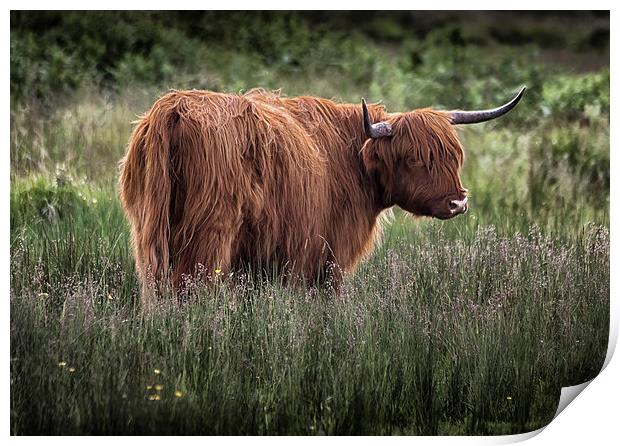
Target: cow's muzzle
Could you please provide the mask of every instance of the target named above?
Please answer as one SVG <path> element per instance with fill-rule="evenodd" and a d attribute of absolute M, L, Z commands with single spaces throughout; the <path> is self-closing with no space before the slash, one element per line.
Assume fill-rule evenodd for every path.
<path fill-rule="evenodd" d="M 468 198 L 464 197 L 463 199 L 459 200 L 451 200 L 448 204 L 449 212 L 451 217 L 461 214 L 466 213 L 468 208 Z"/>

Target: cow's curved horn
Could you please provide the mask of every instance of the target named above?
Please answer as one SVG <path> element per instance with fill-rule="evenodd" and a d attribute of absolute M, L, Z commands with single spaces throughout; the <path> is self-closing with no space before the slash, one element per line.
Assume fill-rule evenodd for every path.
<path fill-rule="evenodd" d="M 373 124 L 371 123 L 367 105 L 365 99 L 362 98 L 363 117 L 364 125 L 364 129 L 367 137 L 373 139 L 392 135 L 392 129 L 389 123 L 385 122 L 380 122 Z"/>
<path fill-rule="evenodd" d="M 525 85 L 512 100 L 502 106 L 492 109 L 477 111 L 455 111 L 451 112 L 451 124 L 470 124 L 483 122 L 497 118 L 505 114 L 515 107 L 522 97 L 526 89 Z"/>

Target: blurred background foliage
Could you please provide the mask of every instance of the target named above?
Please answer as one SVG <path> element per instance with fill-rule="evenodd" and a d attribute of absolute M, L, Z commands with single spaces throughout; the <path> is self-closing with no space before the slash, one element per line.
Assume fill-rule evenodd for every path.
<path fill-rule="evenodd" d="M 608 12 L 503 13 L 499 12 L 345 12 L 325 11 L 303 12 L 131 12 L 26 12 L 14 11 L 11 16 L 11 94 L 18 101 L 32 96 L 48 99 L 75 92 L 77 88 L 85 85 L 114 90 L 137 84 L 187 86 L 210 89 L 244 89 L 259 84 L 267 88 L 281 88 L 280 78 L 288 76 L 311 78 L 334 73 L 345 79 L 348 87 L 341 95 L 360 89 L 369 89 L 389 100 L 400 98 L 394 106 L 410 108 L 421 104 L 474 106 L 504 98 L 505 92 L 491 87 L 530 84 L 537 99 L 544 97 L 551 110 L 573 116 L 590 100 L 606 77 L 573 81 L 561 77 L 558 89 L 544 89 L 543 79 L 562 70 L 546 70 L 535 63 L 555 62 L 572 72 L 586 72 L 605 66 L 609 48 Z M 583 92 L 587 95 L 576 102 L 566 102 L 567 95 Z M 608 96 L 595 98 L 601 107 L 608 105 Z"/>
<path fill-rule="evenodd" d="M 11 160 L 13 177 L 42 174 L 53 179 L 57 169 L 68 169 L 74 176 L 111 185 L 117 180 L 117 163 L 124 151 L 133 120 L 169 88 L 191 88 L 240 93 L 254 87 L 278 90 L 287 95 L 309 94 L 358 103 L 361 96 L 385 103 L 390 112 L 429 106 L 447 109 L 485 108 L 505 102 L 522 84 L 529 87 L 523 104 L 505 119 L 461 129 L 468 157 L 463 177 L 483 215 L 514 211 L 526 218 L 544 222 L 571 214 L 607 222 L 609 195 L 609 12 L 415 12 L 411 11 L 207 12 L 148 12 L 136 11 L 36 12 L 12 11 L 11 16 Z"/>

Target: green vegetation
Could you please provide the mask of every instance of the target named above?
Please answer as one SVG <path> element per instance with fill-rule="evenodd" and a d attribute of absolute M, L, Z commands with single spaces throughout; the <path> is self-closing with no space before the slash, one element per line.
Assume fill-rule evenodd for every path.
<path fill-rule="evenodd" d="M 12 12 L 11 21 L 11 432 L 17 434 L 498 434 L 535 430 L 552 420 L 561 388 L 596 377 L 606 354 L 609 317 L 609 119 L 608 14 L 517 14 L 501 29 L 485 14 L 333 13 L 185 13 Z M 131 130 L 131 122 L 168 88 L 204 88 L 232 92 L 257 87 L 282 90 L 285 95 L 310 94 L 358 103 L 360 96 L 383 101 L 391 112 L 425 106 L 480 109 L 506 100 L 523 84 L 529 87 L 522 104 L 504 119 L 460 130 L 467 157 L 462 180 L 471 193 L 471 212 L 448 222 L 414 219 L 397 210 L 382 245 L 336 295 L 327 289 L 290 289 L 275 278 L 219 277 L 214 288 L 191 287 L 181 304 L 171 298 L 149 312 L 140 307 L 127 226 L 117 198 L 118 165 Z"/>

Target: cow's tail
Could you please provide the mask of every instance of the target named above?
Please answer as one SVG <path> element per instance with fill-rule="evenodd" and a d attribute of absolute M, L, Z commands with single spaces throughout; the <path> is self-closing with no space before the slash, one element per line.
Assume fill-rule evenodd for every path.
<path fill-rule="evenodd" d="M 121 164 L 120 188 L 122 204 L 130 220 L 137 268 L 143 285 L 154 282 L 165 283 L 169 277 L 170 255 L 171 196 L 174 185 L 171 164 L 173 134 L 179 118 L 174 108 L 160 103 L 155 105 L 146 115 L 139 120 L 131 136 L 127 153 Z"/>

